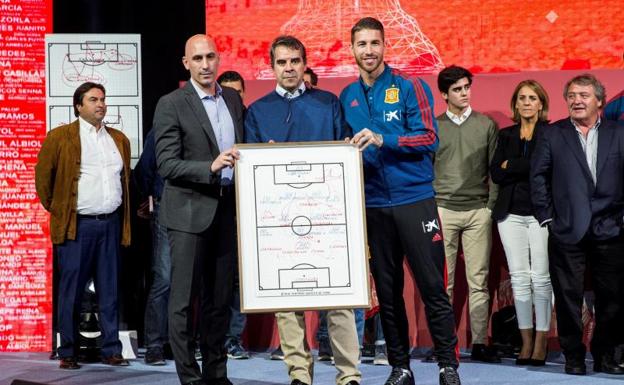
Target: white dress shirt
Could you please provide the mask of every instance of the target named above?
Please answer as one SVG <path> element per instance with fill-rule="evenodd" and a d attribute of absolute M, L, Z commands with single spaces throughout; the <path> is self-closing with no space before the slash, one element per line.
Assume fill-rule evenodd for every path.
<path fill-rule="evenodd" d="M 114 212 L 122 203 L 122 194 L 121 174 L 123 166 L 121 155 L 114 141 L 103 126 L 98 130 L 83 119 L 79 117 L 80 131 L 79 129 L 81 148 L 80 172 L 78 187 L 77 210 L 79 214 L 87 215 L 106 214 Z"/>
<path fill-rule="evenodd" d="M 281 96 L 289 100 L 294 99 L 303 94 L 306 90 L 305 82 L 301 82 L 301 84 L 292 92 L 290 92 L 285 89 L 278 84 L 277 83 L 275 91 Z"/>
<path fill-rule="evenodd" d="M 459 116 L 454 114 L 447 109 L 446 114 L 452 122 L 456 124 L 456 125 L 460 125 L 465 121 L 467 120 L 470 115 L 472 111 L 471 107 L 470 106 L 460 115 Z"/>

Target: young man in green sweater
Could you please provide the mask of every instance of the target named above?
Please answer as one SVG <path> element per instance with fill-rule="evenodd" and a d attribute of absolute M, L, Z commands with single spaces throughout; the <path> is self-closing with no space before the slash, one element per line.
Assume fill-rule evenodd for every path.
<path fill-rule="evenodd" d="M 456 66 L 450 66 L 440 72 L 438 78 L 438 87 L 448 106 L 447 111 L 437 117 L 439 141 L 439 147 L 435 156 L 435 179 L 433 184 L 442 224 L 448 275 L 447 292 L 452 300 L 458 248 L 460 237 L 465 260 L 466 274 L 469 290 L 469 312 L 473 346 L 470 359 L 487 362 L 500 362 L 496 352 L 487 347 L 489 307 L 488 279 L 492 239 L 491 234 L 492 219 L 491 212 L 497 197 L 497 186 L 490 181 L 489 167 L 496 146 L 498 130 L 494 121 L 488 117 L 471 109 L 470 105 L 472 74 L 466 69 Z"/>

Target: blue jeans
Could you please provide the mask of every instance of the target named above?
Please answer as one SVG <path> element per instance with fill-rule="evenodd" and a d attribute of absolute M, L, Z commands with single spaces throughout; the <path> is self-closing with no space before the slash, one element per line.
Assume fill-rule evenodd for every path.
<path fill-rule="evenodd" d="M 365 313 L 364 309 L 353 309 L 354 313 L 356 328 L 358 336 L 359 345 L 362 346 L 363 344 L 365 321 Z M 319 311 L 319 324 L 316 335 L 316 340 L 319 342 L 323 340 L 328 340 L 329 338 L 327 323 L 327 311 L 321 310 L 323 311 Z"/>
<path fill-rule="evenodd" d="M 373 317 L 374 326 L 375 330 L 375 343 L 381 343 L 381 342 L 385 343 L 385 339 L 382 326 L 380 313 L 378 311 Z"/>
<path fill-rule="evenodd" d="M 118 336 L 119 323 L 118 300 L 118 277 L 120 230 L 120 217 L 117 212 L 106 219 L 77 218 L 76 238 L 72 240 L 67 239 L 63 244 L 56 245 L 59 271 L 58 326 L 61 337 L 61 344 L 57 350 L 59 357 L 63 358 L 77 355 L 79 348 L 79 316 L 82 300 L 88 280 L 93 276 L 96 293 L 98 300 L 100 326 L 102 333 L 101 351 L 102 357 L 110 357 L 121 352 L 122 346 Z"/>
<path fill-rule="evenodd" d="M 154 208 L 151 226 L 152 226 L 153 250 L 151 264 L 151 271 L 152 283 L 148 295 L 145 314 L 145 345 L 147 349 L 161 347 L 168 341 L 168 307 L 171 277 L 171 256 L 166 227 L 160 224 L 159 217 L 159 202 L 154 200 Z"/>
<path fill-rule="evenodd" d="M 236 268 L 234 275 L 234 282 L 232 296 L 232 301 L 230 306 L 231 310 L 231 314 L 228 332 L 226 335 L 226 345 L 234 341 L 239 343 L 246 323 L 246 315 L 240 312 L 240 301 L 239 278 L 238 268 Z"/>

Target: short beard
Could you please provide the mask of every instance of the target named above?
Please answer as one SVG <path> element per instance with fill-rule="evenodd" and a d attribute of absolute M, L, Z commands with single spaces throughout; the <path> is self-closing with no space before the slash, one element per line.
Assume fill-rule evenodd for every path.
<path fill-rule="evenodd" d="M 359 58 L 356 58 L 356 62 L 359 68 L 366 72 L 366 73 L 370 74 L 374 72 L 382 65 L 383 61 L 384 60 L 379 60 L 378 63 L 373 69 L 369 70 L 365 68 L 363 64 L 363 60 Z"/>

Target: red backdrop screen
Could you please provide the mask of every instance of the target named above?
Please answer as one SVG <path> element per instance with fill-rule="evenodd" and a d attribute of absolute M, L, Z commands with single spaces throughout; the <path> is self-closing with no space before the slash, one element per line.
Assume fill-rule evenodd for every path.
<path fill-rule="evenodd" d="M 373 16 L 382 21 L 386 29 L 386 59 L 391 65 L 413 74 L 436 73 L 446 65 L 455 64 L 471 69 L 475 73 L 505 72 L 527 70 L 590 69 L 607 69 L 624 68 L 624 14 L 620 0 L 570 0 L 566 1 L 534 0 L 519 2 L 511 0 L 486 0 L 475 2 L 460 0 L 437 1 L 433 0 L 403 1 L 390 0 L 206 0 L 207 30 L 216 40 L 221 53 L 221 70 L 236 70 L 247 80 L 273 78 L 268 59 L 268 51 L 271 41 L 280 34 L 291 34 L 301 39 L 308 51 L 308 65 L 322 77 L 342 77 L 357 74 L 350 50 L 350 28 L 360 17 Z"/>
<path fill-rule="evenodd" d="M 44 35 L 52 31 L 52 0 L 0 0 L 0 351 L 50 351 L 51 339 L 52 288 L 51 279 L 52 261 L 47 214 L 40 205 L 34 186 L 34 167 L 41 144 L 45 136 L 45 80 Z"/>

